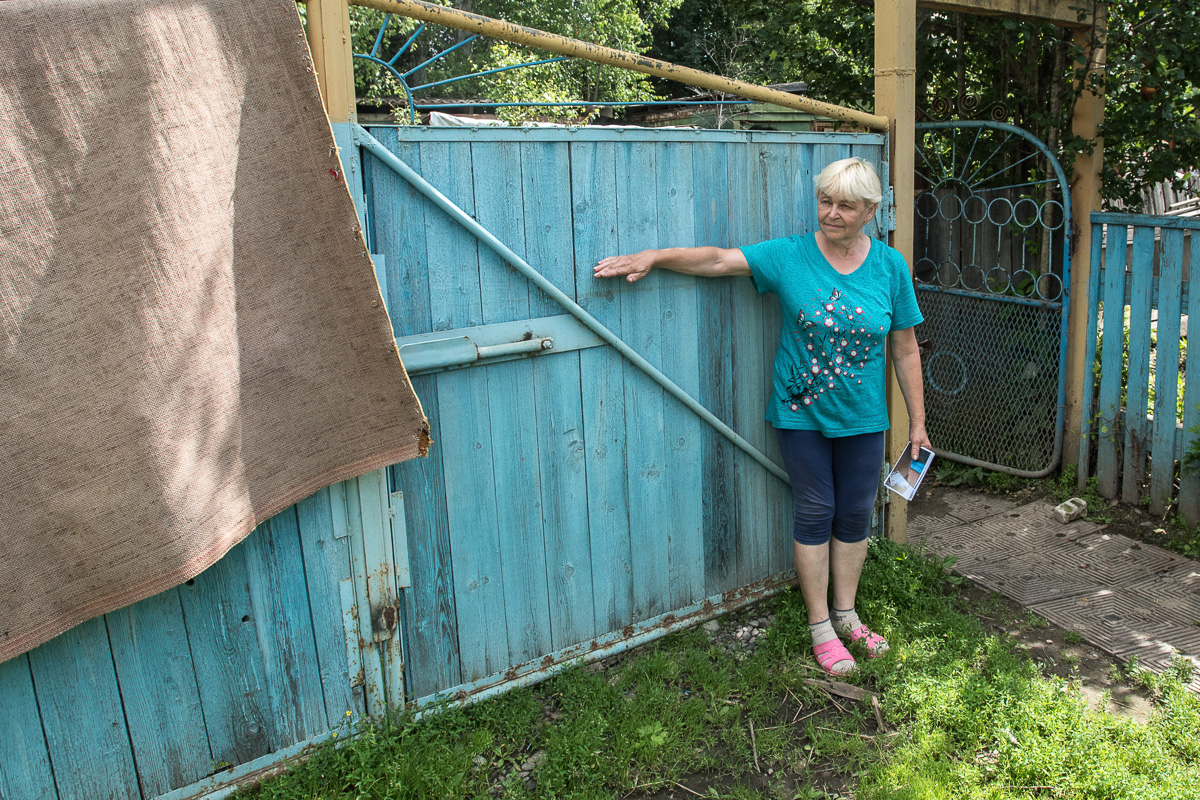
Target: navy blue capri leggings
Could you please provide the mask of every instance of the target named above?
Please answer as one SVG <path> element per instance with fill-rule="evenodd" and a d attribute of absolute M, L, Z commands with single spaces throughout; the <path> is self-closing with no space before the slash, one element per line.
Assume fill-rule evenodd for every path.
<path fill-rule="evenodd" d="M 817 431 L 777 429 L 778 440 L 794 494 L 794 541 L 806 545 L 826 544 L 831 536 L 844 543 L 860 542 L 868 536 L 871 517 L 877 492 L 884 451 L 886 432 L 881 432 L 829 438 Z"/>

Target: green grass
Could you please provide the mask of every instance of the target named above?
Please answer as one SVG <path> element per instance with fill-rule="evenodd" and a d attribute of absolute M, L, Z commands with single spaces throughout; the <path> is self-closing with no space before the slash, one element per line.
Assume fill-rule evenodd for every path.
<path fill-rule="evenodd" d="M 958 609 L 957 589 L 946 581 L 943 565 L 883 540 L 873 543 L 863 577 L 858 611 L 893 644 L 886 658 L 867 661 L 852 681 L 879 693 L 885 719 L 896 735 L 877 735 L 871 708 L 840 699 L 841 711 L 802 680 L 820 676 L 811 657 L 803 607 L 797 591 L 782 596 L 766 639 L 752 656 L 738 662 L 698 630 L 681 632 L 631 654 L 603 670 L 579 667 L 529 689 L 520 689 L 465 709 L 450 706 L 418 722 L 404 716 L 390 728 L 365 726 L 339 744 L 323 746 L 285 774 L 239 796 L 269 800 L 380 800 L 396 798 L 601 798 L 693 795 L 675 785 L 682 781 L 706 797 L 753 800 L 825 797 L 813 765 L 837 768 L 856 800 L 892 798 L 1126 798 L 1176 800 L 1200 797 L 1200 699 L 1184 690 L 1184 668 L 1159 678 L 1131 668 L 1122 677 L 1148 685 L 1158 699 L 1150 722 L 1142 724 L 1090 711 L 1081 695 L 1061 679 L 1044 679 L 1029 658 Z M 518 771 L 535 753 L 540 760 L 531 789 Z"/>

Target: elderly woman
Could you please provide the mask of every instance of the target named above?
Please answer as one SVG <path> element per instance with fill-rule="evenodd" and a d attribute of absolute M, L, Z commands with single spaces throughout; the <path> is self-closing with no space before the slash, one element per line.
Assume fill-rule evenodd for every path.
<path fill-rule="evenodd" d="M 838 636 L 862 643 L 869 658 L 882 654 L 889 645 L 864 624 L 854 610 L 889 424 L 885 396 L 884 338 L 890 347 L 897 377 L 909 414 L 913 458 L 921 446 L 930 447 L 925 425 L 920 359 L 913 327 L 922 321 L 907 265 L 897 251 L 863 233 L 883 194 L 874 168 L 862 159 L 850 158 L 831 163 L 816 178 L 819 231 L 732 249 L 709 247 L 661 249 L 605 258 L 593 270 L 597 277 L 623 276 L 632 283 L 658 267 L 700 276 L 749 275 L 758 291 L 778 294 L 785 322 L 774 362 L 772 388 L 766 419 L 775 429 L 794 493 L 794 560 L 818 663 L 829 674 L 844 674 L 855 669 L 855 661 Z"/>

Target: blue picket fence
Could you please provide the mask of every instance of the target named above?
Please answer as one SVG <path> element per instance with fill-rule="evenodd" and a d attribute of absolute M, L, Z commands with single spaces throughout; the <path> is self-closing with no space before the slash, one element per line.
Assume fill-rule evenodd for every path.
<path fill-rule="evenodd" d="M 1200 463 L 1189 465 L 1188 453 L 1198 450 L 1200 418 L 1200 358 L 1187 359 L 1185 320 L 1200 320 L 1200 292 L 1189 291 L 1190 278 L 1200 273 L 1200 248 L 1195 245 L 1200 220 L 1163 216 L 1096 213 L 1092 215 L 1092 254 L 1087 363 L 1095 365 L 1084 394 L 1079 480 L 1081 486 L 1094 474 L 1101 495 L 1133 504 L 1147 499 L 1152 513 L 1163 514 L 1174 504 L 1191 525 L 1200 522 Z"/>
<path fill-rule="evenodd" d="M 374 138 L 530 265 L 734 434 L 732 439 L 467 231 L 342 126 L 335 128 L 404 358 L 433 429 L 431 455 L 327 488 L 269 520 L 195 581 L 87 623 L 0 667 L 0 799 L 9 800 L 181 799 L 224 789 L 391 705 L 492 692 L 538 679 L 574 660 L 599 658 L 739 606 L 786 585 L 790 575 L 790 490 L 769 468 L 780 459 L 763 418 L 780 321 L 777 301 L 759 296 L 745 279 L 702 280 L 665 272 L 633 285 L 592 279 L 591 267 L 600 256 L 655 246 L 746 243 L 815 228 L 812 176 L 830 160 L 858 154 L 886 170 L 883 135 L 569 129 L 371 129 Z"/>

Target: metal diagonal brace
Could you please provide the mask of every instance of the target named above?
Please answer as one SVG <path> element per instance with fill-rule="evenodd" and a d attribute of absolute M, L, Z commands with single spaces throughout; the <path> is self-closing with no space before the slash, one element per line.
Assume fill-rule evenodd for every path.
<path fill-rule="evenodd" d="M 790 484 L 786 472 L 625 343 L 614 333 L 586 311 L 475 220 L 452 202 L 357 123 L 354 127 L 355 143 L 370 152 L 465 228 L 601 338 L 697 415 L 783 482 Z"/>

